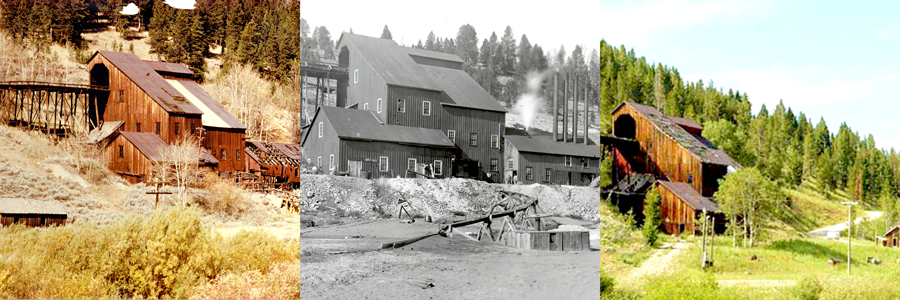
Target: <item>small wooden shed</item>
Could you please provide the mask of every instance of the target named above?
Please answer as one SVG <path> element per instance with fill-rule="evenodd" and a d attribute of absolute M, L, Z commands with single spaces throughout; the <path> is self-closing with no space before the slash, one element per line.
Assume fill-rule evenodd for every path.
<path fill-rule="evenodd" d="M 884 238 L 885 236 L 884 242 L 884 246 L 897 248 L 900 247 L 900 226 L 894 226 L 889 230 L 885 233 Z"/>
<path fill-rule="evenodd" d="M 701 229 L 695 222 L 697 216 L 701 214 L 704 209 L 711 215 L 716 217 L 716 223 L 715 229 L 720 232 L 724 227 L 724 222 L 725 218 L 717 204 L 708 198 L 704 197 L 689 184 L 681 182 L 674 182 L 658 180 L 658 188 L 661 199 L 660 216 L 664 229 L 667 234 L 680 234 L 684 232 L 692 233 Z"/>
<path fill-rule="evenodd" d="M 48 201 L 42 201 L 23 198 L 0 198 L 0 223 L 3 226 L 9 226 L 16 223 L 23 223 L 30 227 L 34 227 L 56 225 L 66 225 L 67 215 L 61 204 Z"/>

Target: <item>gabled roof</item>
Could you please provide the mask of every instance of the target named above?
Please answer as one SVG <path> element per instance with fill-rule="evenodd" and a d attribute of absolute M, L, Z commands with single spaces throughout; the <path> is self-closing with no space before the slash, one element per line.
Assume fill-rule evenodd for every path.
<path fill-rule="evenodd" d="M 292 159 L 301 159 L 301 154 L 302 150 L 300 149 L 299 145 L 295 144 L 272 143 L 273 147 L 278 150 L 285 156 Z"/>
<path fill-rule="evenodd" d="M 885 237 L 890 234 L 894 231 L 898 230 L 899 228 L 900 230 L 900 225 L 896 225 L 898 226 L 895 226 L 889 229 L 884 235 Z"/>
<path fill-rule="evenodd" d="M 719 212 L 720 210 L 719 206 L 708 198 L 704 197 L 699 193 L 689 184 L 681 182 L 674 182 L 659 180 L 657 182 L 673 193 L 689 206 L 697 210 L 701 210 L 705 209 L 709 212 Z"/>
<path fill-rule="evenodd" d="M 67 214 L 62 205 L 58 202 L 48 201 L 44 201 L 22 198 L 0 198 L 0 214 L 13 214 L 36 215 L 67 215 Z"/>
<path fill-rule="evenodd" d="M 673 116 L 667 116 L 667 118 L 674 122 L 683 128 L 690 132 L 698 134 L 702 132 L 703 126 L 694 121 L 690 119 Z"/>
<path fill-rule="evenodd" d="M 123 131 L 119 132 L 144 155 L 151 161 L 163 161 L 163 153 L 169 146 L 157 135 L 151 132 L 127 132 Z"/>
<path fill-rule="evenodd" d="M 202 111 L 201 121 L 203 126 L 222 128 L 245 129 L 247 128 L 227 111 L 223 106 L 204 90 L 195 82 L 191 80 L 171 79 L 165 80 L 185 97 L 191 103 Z"/>
<path fill-rule="evenodd" d="M 508 112 L 501 105 L 470 76 L 466 72 L 462 70 L 423 65 L 419 65 L 425 72 L 429 76 L 437 82 L 442 90 L 449 96 L 448 102 L 441 102 L 442 105 L 458 106 L 483 110 L 502 112 Z"/>
<path fill-rule="evenodd" d="M 415 48 L 407 47 L 402 47 L 409 55 L 413 56 L 417 56 L 435 59 L 442 60 L 459 63 L 463 63 L 463 60 L 459 56 L 452 54 L 441 52 L 427 50 Z"/>
<path fill-rule="evenodd" d="M 312 120 L 317 120 L 321 115 L 325 115 L 336 132 L 341 139 L 354 140 L 374 141 L 448 148 L 456 147 L 441 130 L 393 125 L 383 125 L 376 119 L 370 111 L 353 109 L 321 106 Z"/>
<path fill-rule="evenodd" d="M 184 76 L 193 76 L 193 72 L 185 65 L 180 63 L 164 62 L 159 61 L 143 60 L 144 62 L 154 70 L 158 72 L 178 74 Z"/>
<path fill-rule="evenodd" d="M 613 114 L 627 104 L 632 107 L 639 113 L 652 123 L 659 130 L 671 138 L 682 147 L 686 149 L 692 154 L 700 160 L 705 163 L 737 167 L 740 169 L 741 165 L 735 161 L 722 150 L 710 147 L 697 137 L 688 131 L 679 124 L 663 114 L 653 107 L 632 102 L 623 102 L 617 108 L 613 110 Z"/>
<path fill-rule="evenodd" d="M 510 128 L 506 128 L 504 138 L 514 147 L 520 152 L 526 152 L 561 155 L 600 158 L 601 154 L 601 148 L 591 140 L 588 140 L 588 144 L 554 141 L 552 133 L 535 130 L 528 130 L 526 134 L 525 130 Z"/>
<path fill-rule="evenodd" d="M 393 40 L 369 37 L 344 32 L 338 42 L 339 47 L 345 45 L 352 48 L 359 53 L 361 57 L 370 64 L 382 79 L 389 85 L 393 85 L 439 91 L 441 87 L 427 76 L 424 76 L 423 72 L 417 63 Z"/>
<path fill-rule="evenodd" d="M 135 55 L 130 53 L 124 53 L 101 50 L 92 55 L 91 60 L 97 55 L 101 55 L 105 58 L 118 69 L 164 109 L 168 112 L 172 113 L 193 114 L 202 114 L 200 110 L 185 99 L 184 96 L 167 83 L 164 78 L 160 75 L 144 61 L 140 59 Z"/>

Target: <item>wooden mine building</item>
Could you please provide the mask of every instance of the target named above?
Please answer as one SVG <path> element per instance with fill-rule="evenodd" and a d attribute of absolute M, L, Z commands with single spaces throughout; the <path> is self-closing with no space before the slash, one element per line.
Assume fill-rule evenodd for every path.
<path fill-rule="evenodd" d="M 384 151 L 403 151 L 395 154 L 384 153 L 362 159 L 376 160 L 383 154 L 393 157 L 390 164 L 404 167 L 406 161 L 432 160 L 439 153 L 453 153 L 439 159 L 444 162 L 442 176 L 474 177 L 499 182 L 503 173 L 501 139 L 504 132 L 506 110 L 472 78 L 462 69 L 463 61 L 456 55 L 399 46 L 392 40 L 368 37 L 344 32 L 337 44 L 340 65 L 348 67 L 349 78 L 338 79 L 337 106 L 365 111 L 380 124 L 412 128 L 404 130 L 417 132 L 413 144 L 418 145 L 425 140 L 428 147 L 414 150 L 404 142 L 392 143 L 400 146 L 384 147 Z M 424 137 L 438 131 L 449 140 L 453 149 L 445 149 L 444 141 L 435 137 Z M 339 161 L 338 166 L 340 171 L 358 172 L 358 168 L 349 166 L 347 161 Z M 337 151 L 338 145 L 330 145 L 321 150 Z M 391 172 L 376 172 L 371 174 L 381 176 Z M 332 152 L 324 156 L 343 155 L 337 152 Z M 389 167 L 395 175 L 403 172 Z M 314 119 L 312 126 L 316 126 L 320 121 Z M 397 136 L 392 133 L 383 136 Z M 436 145 L 440 150 L 432 150 Z M 325 114 L 335 115 L 334 111 Z"/>
<path fill-rule="evenodd" d="M 252 173 L 263 177 L 266 182 L 277 183 L 297 184 L 300 182 L 301 150 L 300 145 L 296 144 L 270 143 L 254 142 L 247 141 L 245 151 L 249 157 L 245 161 L 245 172 Z"/>
<path fill-rule="evenodd" d="M 527 184 L 537 183 L 567 185 L 588 185 L 600 172 L 600 147 L 588 139 L 588 144 L 570 142 L 554 141 L 553 135 L 549 132 L 511 128 L 506 128 L 504 155 L 507 170 L 505 178 L 509 183 L 513 180 Z"/>
<path fill-rule="evenodd" d="M 710 198 L 718 188 L 718 180 L 724 177 L 730 169 L 742 167 L 722 150 L 714 148 L 712 144 L 701 136 L 702 126 L 691 120 L 665 115 L 653 107 L 630 102 L 624 102 L 613 111 L 613 137 L 611 154 L 614 160 L 613 171 L 616 180 L 620 180 L 631 174 L 650 174 L 659 179 L 658 185 L 663 205 L 661 218 L 668 234 L 673 234 L 687 231 L 692 232 L 696 229 L 694 223 L 696 213 L 706 208 L 711 214 L 721 212 Z"/>
<path fill-rule="evenodd" d="M 134 182 L 145 181 L 150 173 L 146 162 L 153 159 L 154 154 L 147 152 L 147 145 L 137 145 L 130 137 L 140 137 L 145 141 L 155 140 L 149 144 L 159 145 L 158 140 L 149 138 L 149 133 L 165 144 L 170 145 L 189 137 L 201 138 L 201 144 L 210 159 L 206 159 L 212 170 L 217 171 L 222 175 L 243 170 L 245 126 L 230 114 L 195 82 L 191 80 L 194 74 L 183 65 L 174 63 L 143 61 L 133 54 L 104 51 L 97 51 L 89 60 L 90 84 L 109 88 L 108 96 L 101 97 L 91 104 L 90 117 L 97 124 L 116 121 L 122 121 L 115 129 L 107 129 L 102 139 L 113 139 L 106 149 L 108 157 L 112 158 L 110 169 L 127 177 Z M 122 132 L 141 133 L 137 135 L 112 136 Z M 132 149 L 130 153 L 142 153 L 126 156 L 126 149 Z M 148 160 L 140 159 L 141 155 Z"/>
<path fill-rule="evenodd" d="M 32 200 L 23 198 L 0 198 L 0 225 L 5 226 L 9 226 L 16 223 L 22 223 L 29 227 L 36 227 L 56 225 L 65 225 L 67 220 L 67 214 L 62 205 L 57 202 Z"/>

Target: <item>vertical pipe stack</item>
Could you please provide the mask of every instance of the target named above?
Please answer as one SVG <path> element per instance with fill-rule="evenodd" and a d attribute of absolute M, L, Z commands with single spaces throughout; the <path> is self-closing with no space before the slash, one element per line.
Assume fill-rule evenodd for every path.
<path fill-rule="evenodd" d="M 577 144 L 578 119 L 578 77 L 576 76 L 574 80 L 573 102 L 572 135 L 572 142 Z"/>
<path fill-rule="evenodd" d="M 563 120 L 562 141 L 567 143 L 568 139 L 568 92 L 569 78 L 568 73 L 564 73 L 564 80 L 563 99 L 562 103 L 563 109 L 563 114 L 562 116 Z"/>
<path fill-rule="evenodd" d="M 553 102 L 552 112 L 553 116 L 553 137 L 554 141 L 558 141 L 558 127 L 559 123 L 558 116 L 558 102 L 559 80 L 559 73 L 555 73 L 554 76 Z"/>
<path fill-rule="evenodd" d="M 588 96 L 588 86 L 590 85 L 585 85 L 584 90 L 584 109 L 583 116 L 584 114 L 583 125 L 584 138 L 583 140 L 585 145 L 588 144 L 588 117 L 589 113 Z"/>

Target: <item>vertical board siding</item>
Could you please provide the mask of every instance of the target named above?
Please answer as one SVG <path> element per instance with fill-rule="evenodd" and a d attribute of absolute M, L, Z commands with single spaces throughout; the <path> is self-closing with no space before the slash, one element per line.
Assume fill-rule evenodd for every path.
<path fill-rule="evenodd" d="M 226 172 L 232 172 L 244 170 L 244 160 L 246 156 L 243 151 L 245 144 L 244 140 L 245 134 L 245 130 L 241 129 L 219 128 L 211 127 L 205 127 L 204 136 L 202 143 L 203 147 L 208 148 L 212 148 L 212 155 L 218 159 L 219 163 L 214 169 L 215 171 Z M 221 160 L 221 150 L 226 149 L 226 160 Z M 236 159 L 238 149 L 241 153 L 241 160 Z"/>
<path fill-rule="evenodd" d="M 695 223 L 696 211 L 691 207 L 685 203 L 676 195 L 661 184 L 656 184 L 661 198 L 661 205 L 660 218 L 663 223 L 664 229 L 667 234 L 679 234 L 680 226 L 681 222 L 685 224 L 685 232 L 692 233 L 695 231 Z"/>
<path fill-rule="evenodd" d="M 440 109 L 441 93 L 439 92 L 412 88 L 393 86 L 388 86 L 387 98 L 384 99 L 385 103 L 385 107 L 389 108 L 387 115 L 386 124 L 423 128 L 436 129 L 441 129 L 441 118 Z M 427 101 L 431 102 L 431 112 L 430 116 L 422 115 L 423 101 Z M 398 99 L 405 99 L 405 112 L 398 112 Z M 375 98 L 370 105 L 370 109 L 374 108 L 375 102 Z"/>
<path fill-rule="evenodd" d="M 129 141 L 123 135 L 118 134 L 106 148 L 106 153 L 109 169 L 115 172 L 122 172 L 140 175 L 140 178 L 132 176 L 124 176 L 130 183 L 138 183 L 148 178 L 152 165 L 151 161 L 142 153 Z M 122 158 L 119 157 L 119 146 L 122 146 L 124 154 Z"/>
<path fill-rule="evenodd" d="M 525 184 L 538 183 L 544 183 L 562 185 L 588 185 L 590 181 L 582 181 L 583 174 L 593 174 L 592 179 L 596 177 L 599 173 L 599 159 L 595 158 L 588 158 L 589 167 L 586 169 L 581 166 L 580 162 L 583 157 L 572 156 L 572 167 L 565 167 L 565 156 L 561 155 L 526 153 L 515 151 L 519 157 L 517 166 L 518 170 L 518 180 Z M 527 180 L 525 176 L 526 172 L 526 167 L 533 167 L 533 180 Z M 547 168 L 551 169 L 551 177 L 548 182 L 545 177 L 545 172 Z M 568 182 L 568 173 L 572 172 L 572 182 Z"/>
<path fill-rule="evenodd" d="M 335 155 L 336 160 L 340 157 L 339 148 L 340 140 L 327 115 L 319 111 L 314 120 L 314 124 L 310 127 L 310 131 L 307 139 L 304 143 L 304 158 L 308 159 L 310 164 L 317 166 L 321 170 L 328 172 L 328 161 L 329 155 Z M 318 134 L 320 123 L 323 127 L 323 136 L 320 138 Z M 317 165 L 317 157 L 322 157 L 322 165 Z"/>
<path fill-rule="evenodd" d="M 635 110 L 632 106 L 626 104 L 613 113 L 613 125 L 620 116 L 629 115 L 635 120 L 635 139 L 640 143 L 640 148 L 648 157 L 646 169 L 641 171 L 653 174 L 658 177 L 665 176 L 671 181 L 680 182 L 688 182 L 690 177 L 690 183 L 692 187 L 704 196 L 711 196 L 711 188 L 704 188 L 704 184 L 708 185 L 710 180 L 704 178 L 702 172 L 704 163 L 670 137 L 655 127 L 655 125 L 642 114 Z"/>
<path fill-rule="evenodd" d="M 60 215 L 27 214 L 0 214 L 0 225 L 5 226 L 12 226 L 18 218 L 18 222 L 30 227 L 52 226 L 54 225 L 61 226 L 66 224 L 67 217 Z"/>
<path fill-rule="evenodd" d="M 375 106 L 377 98 L 383 98 L 386 102 L 387 91 L 387 87 L 386 83 L 378 74 L 370 64 L 355 50 L 349 52 L 349 45 L 344 45 L 341 49 L 348 48 L 350 61 L 348 65 L 349 77 L 347 89 L 347 95 L 346 105 L 349 106 L 354 104 L 358 104 L 358 108 L 362 109 L 364 103 L 369 103 L 370 110 L 377 111 Z M 384 121 L 387 116 L 385 107 L 383 107 L 382 112 L 379 116 L 380 120 Z M 354 83 L 354 70 L 359 70 L 359 79 L 357 83 Z"/>
<path fill-rule="evenodd" d="M 403 145 L 394 143 L 347 140 L 341 140 L 340 149 L 341 156 L 336 156 L 336 164 L 340 166 L 340 171 L 349 171 L 349 160 L 362 162 L 361 171 L 367 171 L 372 178 L 406 177 L 415 177 L 406 174 L 408 158 L 415 158 L 417 163 L 431 164 L 436 160 L 443 160 L 442 173 L 437 178 L 448 178 L 450 159 L 454 153 L 453 149 L 445 148 L 433 148 L 422 146 Z M 387 173 L 379 171 L 379 156 L 385 156 L 389 157 Z"/>
<path fill-rule="evenodd" d="M 497 180 L 503 173 L 505 166 L 502 162 L 503 154 L 503 140 L 500 141 L 501 149 L 490 148 L 491 135 L 498 135 L 503 136 L 505 124 L 505 113 L 442 105 L 441 114 L 442 126 L 441 130 L 446 134 L 447 130 L 456 130 L 456 139 L 455 143 L 461 151 L 461 156 L 456 159 L 468 159 L 481 162 L 481 170 Z M 490 173 L 490 158 L 500 159 L 501 163 L 498 167 L 498 172 Z M 469 135 L 472 131 L 478 134 L 478 145 L 474 147 L 469 146 Z M 521 180 L 523 175 L 519 175 Z"/>

